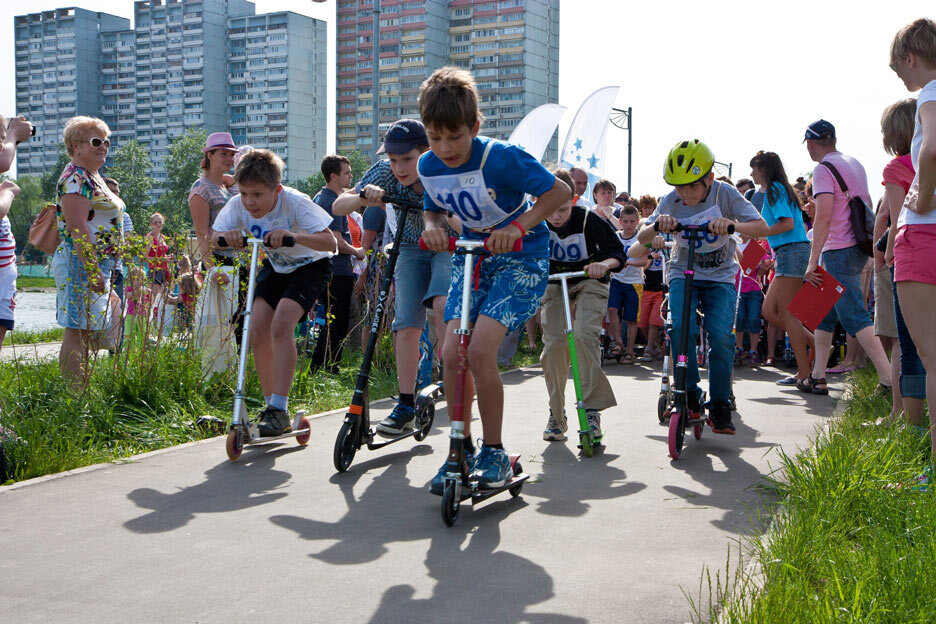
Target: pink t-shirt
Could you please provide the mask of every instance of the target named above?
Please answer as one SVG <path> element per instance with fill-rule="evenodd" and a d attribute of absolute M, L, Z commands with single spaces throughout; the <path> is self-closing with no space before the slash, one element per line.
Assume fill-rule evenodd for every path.
<path fill-rule="evenodd" d="M 825 193 L 833 194 L 833 209 L 828 237 L 822 251 L 842 249 L 856 245 L 850 221 L 849 198 L 841 190 L 834 176 L 828 168 L 820 163 L 814 168 L 813 179 L 813 191 L 815 196 Z M 848 188 L 849 195 L 863 198 L 872 206 L 865 170 L 857 160 L 840 152 L 836 151 L 827 154 L 823 160 L 832 164 L 841 176 Z"/>
<path fill-rule="evenodd" d="M 908 192 L 913 181 L 915 175 L 910 154 L 896 157 L 889 162 L 884 168 L 882 185 L 892 183 L 902 187 L 906 193 Z"/>

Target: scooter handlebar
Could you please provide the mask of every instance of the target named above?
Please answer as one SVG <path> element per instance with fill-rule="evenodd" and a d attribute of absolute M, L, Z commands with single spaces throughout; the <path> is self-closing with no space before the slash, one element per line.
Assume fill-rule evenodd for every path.
<path fill-rule="evenodd" d="M 457 243 L 460 239 L 456 237 L 449 237 L 449 252 L 454 252 L 458 247 Z M 521 251 L 523 247 L 522 239 L 517 239 L 514 244 L 512 251 L 517 252 Z M 419 245 L 420 249 L 425 250 L 429 249 L 422 237 L 419 238 Z M 489 251 L 487 244 L 488 239 L 484 239 L 483 247 L 485 251 Z"/>
<path fill-rule="evenodd" d="M 693 225 L 685 225 L 681 223 L 677 223 L 676 227 L 670 232 L 693 231 L 702 231 L 700 230 L 709 231 L 710 222 L 708 223 Z M 728 235 L 734 234 L 735 230 L 735 224 L 728 225 Z M 654 222 L 653 227 L 654 231 L 660 232 L 659 226 L 659 222 Z"/>
<path fill-rule="evenodd" d="M 283 237 L 282 247 L 291 247 L 295 246 L 295 237 L 288 235 Z M 228 243 L 223 236 L 219 236 L 217 243 L 219 247 L 228 247 Z M 246 246 L 250 239 L 246 235 L 242 235 L 243 246 Z M 264 238 L 264 244 L 266 244 L 266 240 Z"/>
<path fill-rule="evenodd" d="M 392 204 L 396 207 L 412 209 L 422 209 L 422 203 L 405 198 L 393 196 L 388 194 L 384 194 L 381 199 L 381 203 L 388 203 Z M 362 199 L 367 199 L 364 189 L 359 192 L 359 197 Z"/>
<path fill-rule="evenodd" d="M 583 270 L 584 271 L 564 272 L 566 273 L 550 274 L 548 280 L 551 281 L 560 281 L 566 279 L 575 279 L 584 277 L 587 278 L 589 277 L 588 272 Z"/>

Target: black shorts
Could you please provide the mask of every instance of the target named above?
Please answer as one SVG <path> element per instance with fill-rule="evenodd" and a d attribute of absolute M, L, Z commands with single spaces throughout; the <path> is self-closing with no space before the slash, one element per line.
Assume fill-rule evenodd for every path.
<path fill-rule="evenodd" d="M 166 282 L 167 275 L 165 270 L 160 269 L 158 270 L 151 271 L 150 275 L 153 283 L 161 286 Z"/>
<path fill-rule="evenodd" d="M 325 290 L 331 278 L 331 261 L 328 257 L 300 267 L 290 273 L 277 273 L 268 260 L 264 260 L 258 275 L 255 293 L 255 298 L 263 298 L 274 310 L 281 299 L 288 298 L 298 303 L 308 313 Z"/>

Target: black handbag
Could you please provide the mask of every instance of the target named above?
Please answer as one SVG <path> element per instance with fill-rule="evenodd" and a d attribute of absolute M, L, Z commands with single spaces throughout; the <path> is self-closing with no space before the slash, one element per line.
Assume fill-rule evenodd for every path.
<path fill-rule="evenodd" d="M 824 161 L 820 163 L 828 168 L 836 179 L 842 191 L 848 199 L 848 204 L 850 211 L 850 222 L 856 243 L 863 253 L 870 257 L 873 256 L 873 235 L 875 218 L 870 205 L 861 197 L 852 197 L 844 180 L 836 169 L 831 163 Z"/>

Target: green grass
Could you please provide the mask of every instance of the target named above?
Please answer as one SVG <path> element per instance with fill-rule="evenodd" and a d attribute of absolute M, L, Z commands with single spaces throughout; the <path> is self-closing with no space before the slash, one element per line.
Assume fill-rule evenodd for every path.
<path fill-rule="evenodd" d="M 15 330 L 12 332 L 7 332 L 3 340 L 3 345 L 22 345 L 49 342 L 60 342 L 64 335 L 64 329 L 59 327 L 49 329 L 36 331 L 24 330 Z"/>
<path fill-rule="evenodd" d="M 872 370 L 863 370 L 852 376 L 846 411 L 806 451 L 783 457 L 782 476 L 767 483 L 780 500 L 771 530 L 753 539 L 749 545 L 756 572 L 752 572 L 741 562 L 734 573 L 705 573 L 700 586 L 700 599 L 706 589 L 713 608 L 701 614 L 697 600 L 692 600 L 696 621 L 716 621 L 725 623 L 828 622 L 861 622 L 928 623 L 936 620 L 936 492 L 922 493 L 892 486 L 910 482 L 929 461 L 929 440 L 910 429 L 899 427 L 888 429 L 861 426 L 889 412 L 889 401 L 873 394 L 877 379 Z"/>
<path fill-rule="evenodd" d="M 29 288 L 55 288 L 55 282 L 53 277 L 27 276 L 18 276 L 16 280 L 17 289 L 22 290 Z"/>

